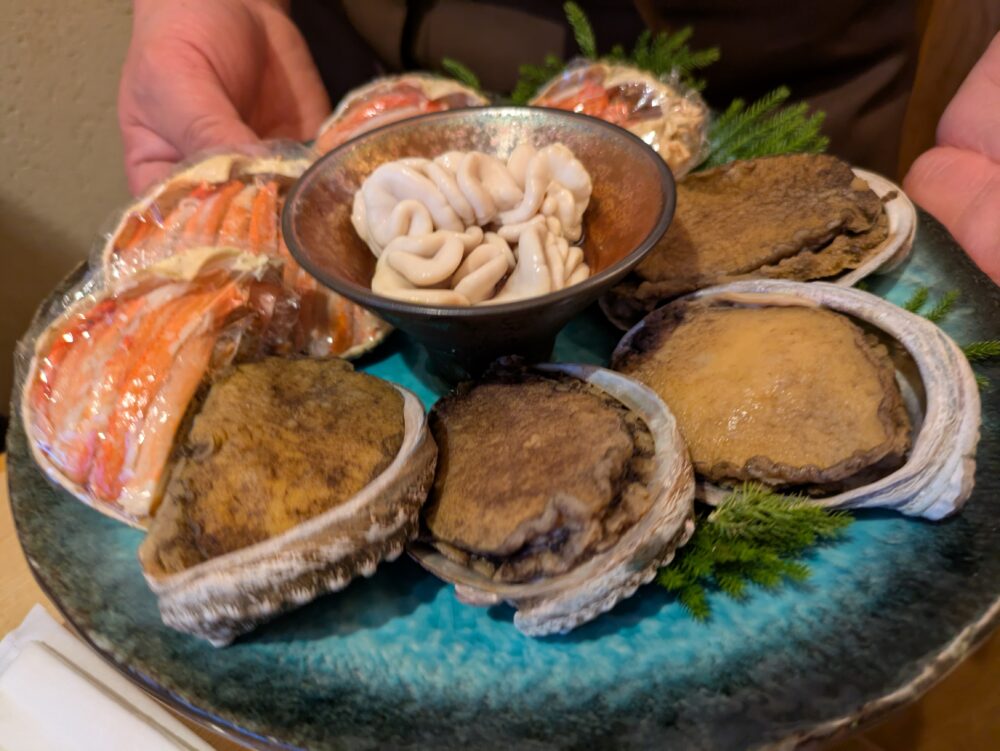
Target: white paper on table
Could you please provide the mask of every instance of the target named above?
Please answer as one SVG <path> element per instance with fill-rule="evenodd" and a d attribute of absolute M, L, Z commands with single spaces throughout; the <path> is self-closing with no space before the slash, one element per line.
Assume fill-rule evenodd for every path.
<path fill-rule="evenodd" d="M 35 605 L 21 625 L 0 641 L 0 751 L 207 751 L 213 750 L 154 700 L 107 664 L 86 645 L 60 626 L 41 606 Z"/>

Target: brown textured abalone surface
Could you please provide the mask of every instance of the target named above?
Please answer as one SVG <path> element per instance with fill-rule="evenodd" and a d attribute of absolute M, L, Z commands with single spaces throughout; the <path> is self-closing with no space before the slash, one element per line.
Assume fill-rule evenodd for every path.
<path fill-rule="evenodd" d="M 722 303 L 679 301 L 650 315 L 628 351 L 617 353 L 614 367 L 653 388 L 674 412 L 698 474 L 714 482 L 761 481 L 775 487 L 803 486 L 810 491 L 823 492 L 852 487 L 900 465 L 909 447 L 909 423 L 887 350 L 844 315 L 816 307 L 739 307 Z"/>
<path fill-rule="evenodd" d="M 654 449 L 651 435 L 643 422 L 618 401 L 577 379 L 528 375 L 466 386 L 437 404 L 431 415 L 431 428 L 439 448 L 438 473 L 423 517 L 431 541 L 445 554 L 502 580 L 517 581 L 568 571 L 577 561 L 612 544 L 648 507 L 651 500 L 644 483 Z"/>
<path fill-rule="evenodd" d="M 830 277 L 857 266 L 888 237 L 888 221 L 880 199 L 847 164 L 830 155 L 795 154 L 741 161 L 689 176 L 678 186 L 676 216 L 667 233 L 623 283 L 610 292 L 606 303 L 621 309 L 615 316 L 625 321 L 636 318 L 636 312 L 652 310 L 659 302 L 717 283 L 744 278 L 783 278 L 803 281 Z"/>
<path fill-rule="evenodd" d="M 178 459 L 171 472 L 161 509 L 154 519 L 144 549 L 155 552 L 156 566 L 170 574 L 278 535 L 350 499 L 389 465 L 400 449 L 404 434 L 403 403 L 399 392 L 387 382 L 353 370 L 348 362 L 336 359 L 270 359 L 236 366 L 223 373 L 212 385 L 178 448 Z"/>

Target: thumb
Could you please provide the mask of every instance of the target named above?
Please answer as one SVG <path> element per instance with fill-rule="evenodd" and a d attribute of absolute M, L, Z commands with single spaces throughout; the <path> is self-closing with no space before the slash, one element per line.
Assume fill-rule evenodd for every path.
<path fill-rule="evenodd" d="M 170 39 L 150 62 L 148 58 L 139 61 L 148 67 L 130 79 L 127 86 L 129 99 L 133 100 L 137 123 L 153 131 L 185 157 L 206 149 L 259 142 L 259 138 L 242 119 L 231 97 L 208 59 L 199 51 Z"/>
<path fill-rule="evenodd" d="M 237 113 L 225 111 L 221 107 L 214 111 L 202 111 L 191 114 L 177 134 L 175 144 L 182 154 L 189 155 L 202 151 L 219 147 L 257 143 L 259 139 L 252 129 L 240 120 Z"/>

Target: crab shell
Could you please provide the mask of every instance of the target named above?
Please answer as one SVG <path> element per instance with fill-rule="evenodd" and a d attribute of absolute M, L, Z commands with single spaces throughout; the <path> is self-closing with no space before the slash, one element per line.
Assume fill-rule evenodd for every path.
<path fill-rule="evenodd" d="M 148 526 L 149 517 L 130 514 L 117 505 L 97 498 L 83 486 L 69 479 L 49 458 L 40 448 L 32 435 L 32 415 L 29 391 L 37 376 L 40 359 L 48 354 L 55 339 L 63 329 L 66 322 L 81 311 L 90 309 L 114 293 L 105 291 L 96 295 L 84 296 L 67 308 L 40 333 L 35 341 L 32 357 L 22 386 L 21 415 L 33 458 L 49 479 L 89 506 L 111 518 L 137 528 L 144 529 Z M 135 282 L 150 276 L 181 280 L 192 278 L 206 257 L 195 250 L 183 263 L 176 257 L 163 261 L 136 275 Z M 259 277 L 272 263 L 269 259 L 242 254 L 235 249 L 222 247 L 211 251 L 210 258 L 224 259 L 235 272 Z"/>
<path fill-rule="evenodd" d="M 312 160 L 303 156 L 256 156 L 234 152 L 210 156 L 182 169 L 151 188 L 138 200 L 126 208 L 99 253 L 100 266 L 106 278 L 110 280 L 115 278 L 111 263 L 117 238 L 125 227 L 131 215 L 144 212 L 163 195 L 175 187 L 186 183 L 195 184 L 203 182 L 217 184 L 225 182 L 237 174 L 250 176 L 268 174 L 297 178 L 308 168 Z"/>
<path fill-rule="evenodd" d="M 640 85 L 645 88 L 644 105 L 654 104 L 660 108 L 660 115 L 650 118 L 632 119 L 636 113 L 632 111 L 623 121 L 611 120 L 641 138 L 668 163 L 675 178 L 679 180 L 707 157 L 707 135 L 710 112 L 698 91 L 681 84 L 677 79 L 658 77 L 634 66 L 593 61 L 581 64 L 572 64 L 542 87 L 528 102 L 529 106 L 554 106 L 562 98 L 572 101 L 574 97 L 584 96 L 579 102 L 580 108 L 572 108 L 603 119 L 602 115 L 590 112 L 583 106 L 588 83 L 605 90 L 624 85 Z"/>
<path fill-rule="evenodd" d="M 275 175 L 298 179 L 312 163 L 313 159 L 307 157 L 303 148 L 295 144 L 285 146 L 289 154 L 255 155 L 237 152 L 209 156 L 177 172 L 154 186 L 137 201 L 125 209 L 117 223 L 98 253 L 97 259 L 104 279 L 113 286 L 121 285 L 122 280 L 113 266 L 115 243 L 132 215 L 144 212 L 162 196 L 177 186 L 188 184 L 195 185 L 202 182 L 221 184 L 236 176 Z M 370 315 L 377 330 L 370 338 L 336 355 L 349 360 L 358 358 L 375 348 L 392 332 L 391 327 L 363 309 L 358 309 L 358 315 Z"/>
<path fill-rule="evenodd" d="M 565 633 L 611 609 L 620 601 L 631 596 L 638 587 L 651 581 L 659 569 L 673 559 L 675 552 L 689 540 L 694 531 L 693 504 L 695 487 L 693 470 L 674 418 L 666 406 L 652 390 L 621 374 L 594 366 L 571 364 L 545 364 L 534 367 L 543 372 L 560 373 L 580 379 L 602 390 L 640 415 L 654 437 L 656 470 L 649 488 L 655 499 L 646 515 L 624 532 L 618 542 L 608 550 L 593 556 L 566 573 L 526 583 L 513 584 L 498 582 L 447 558 L 429 546 L 418 542 L 410 545 L 410 554 L 426 569 L 440 578 L 455 585 L 456 597 L 469 604 L 488 607 L 505 601 L 518 610 L 514 617 L 515 627 L 529 636 Z"/>
<path fill-rule="evenodd" d="M 375 90 L 401 84 L 409 84 L 419 89 L 430 99 L 435 99 L 455 93 L 465 94 L 485 107 L 490 101 L 471 88 L 452 79 L 425 73 L 405 73 L 400 75 L 378 78 L 347 93 L 339 102 L 333 111 L 321 125 L 315 139 L 317 144 L 321 142 L 326 131 L 338 123 L 346 111 L 356 102 Z"/>
<path fill-rule="evenodd" d="M 157 596 L 163 622 L 176 629 L 202 637 L 220 647 L 278 614 L 301 605 L 324 593 L 338 591 L 359 575 L 370 576 L 381 561 L 395 559 L 417 532 L 419 512 L 434 476 L 437 448 L 428 428 L 424 408 L 415 394 L 395 385 L 403 398 L 404 438 L 396 457 L 382 473 L 349 500 L 275 537 L 220 556 L 171 575 L 156 571 L 146 544 L 140 546 L 139 557 L 148 584 Z"/>
<path fill-rule="evenodd" d="M 40 334 L 36 341 L 34 351 L 24 383 L 21 399 L 21 417 L 27 436 L 27 441 L 36 464 L 41 468 L 49 480 L 61 487 L 86 505 L 115 520 L 140 529 L 145 529 L 149 521 L 148 517 L 139 517 L 129 514 L 116 505 L 96 498 L 83 486 L 67 477 L 49 458 L 41 449 L 32 434 L 32 412 L 28 393 L 37 376 L 39 358 L 44 357 L 50 349 L 54 339 L 65 323 L 78 312 L 92 307 L 100 301 L 88 296 L 82 299 L 69 308 Z"/>
<path fill-rule="evenodd" d="M 852 167 L 854 174 L 866 181 L 873 192 L 880 198 L 884 199 L 891 194 L 896 194 L 884 203 L 888 224 L 887 238 L 856 268 L 825 281 L 843 287 L 852 287 L 864 278 L 876 273 L 889 271 L 903 263 L 911 253 L 917 230 L 917 215 L 915 206 L 899 186 L 877 174 Z M 599 301 L 601 309 L 612 324 L 624 331 L 628 330 L 631 323 L 616 316 L 603 295 Z"/>
<path fill-rule="evenodd" d="M 820 306 L 856 318 L 898 342 L 912 360 L 916 368 L 897 368 L 896 378 L 914 429 L 913 444 L 903 466 L 874 482 L 836 495 L 809 500 L 827 508 L 890 508 L 907 515 L 939 520 L 958 511 L 969 497 L 974 484 L 975 456 L 981 421 L 979 392 L 971 366 L 959 346 L 932 322 L 869 293 L 828 283 L 775 280 L 749 280 L 708 288 L 680 299 L 717 299 L 750 306 Z M 699 486 L 699 497 L 711 504 L 717 504 L 729 491 L 705 482 Z M 623 337 L 612 356 L 615 361 L 630 347 L 632 340 L 646 325 L 643 319 Z"/>

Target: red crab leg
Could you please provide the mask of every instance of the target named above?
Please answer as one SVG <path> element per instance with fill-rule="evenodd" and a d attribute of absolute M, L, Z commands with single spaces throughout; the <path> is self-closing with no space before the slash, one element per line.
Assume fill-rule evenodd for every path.
<path fill-rule="evenodd" d="M 248 245 L 250 252 L 275 256 L 278 251 L 278 227 L 277 223 L 278 197 L 277 183 L 271 180 L 261 187 L 253 201 L 248 230 Z"/>
<path fill-rule="evenodd" d="M 48 351 L 38 359 L 28 396 L 34 431 L 47 447 L 51 441 L 55 428 L 51 413 L 58 394 L 55 388 L 56 377 L 64 362 L 78 342 L 83 341 L 92 329 L 101 324 L 115 309 L 115 300 L 109 299 L 99 303 L 87 311 L 73 316 L 52 342 Z"/>
<path fill-rule="evenodd" d="M 224 217 L 219 232 L 219 245 L 234 245 L 239 247 L 245 244 L 248 237 L 251 207 L 258 190 L 255 184 L 244 185 L 243 190 L 232 200 Z"/>
<path fill-rule="evenodd" d="M 153 503 L 157 497 L 177 429 L 207 369 L 212 356 L 217 336 L 214 330 L 190 338 L 179 347 L 166 380 L 151 402 L 141 429 L 136 438 L 137 449 L 133 466 L 118 498 L 120 504 L 128 508 L 148 509 L 148 513 L 154 512 Z"/>
<path fill-rule="evenodd" d="M 128 359 L 128 352 L 121 345 L 135 323 L 145 302 L 140 299 L 120 300 L 117 309 L 106 320 L 103 325 L 92 330 L 88 339 L 79 343 L 64 361 L 56 378 L 56 398 L 51 411 L 54 432 L 50 454 L 53 461 L 69 479 L 81 485 L 86 481 L 95 448 L 118 392 Z"/>
<path fill-rule="evenodd" d="M 182 238 L 186 244 L 215 244 L 220 227 L 232 201 L 242 190 L 245 184 L 240 180 L 233 180 L 217 188 L 211 195 L 205 197 L 196 211 L 187 221 L 182 231 Z"/>
<path fill-rule="evenodd" d="M 125 474 L 136 455 L 135 438 L 144 421 L 147 409 L 169 373 L 177 351 L 187 338 L 209 329 L 217 321 L 245 302 L 246 294 L 236 283 L 229 283 L 223 289 L 194 292 L 146 313 L 129 349 L 137 353 L 123 380 L 123 387 L 105 433 L 95 453 L 90 479 L 91 488 L 99 498 L 112 501 L 118 498 L 124 481 L 128 479 Z"/>

